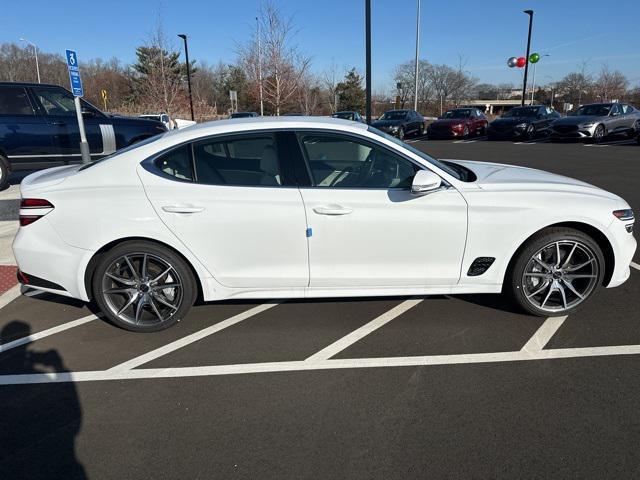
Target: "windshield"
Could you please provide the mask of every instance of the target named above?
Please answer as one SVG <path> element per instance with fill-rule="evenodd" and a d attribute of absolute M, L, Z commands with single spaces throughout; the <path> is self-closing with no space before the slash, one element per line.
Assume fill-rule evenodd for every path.
<path fill-rule="evenodd" d="M 513 108 L 502 116 L 506 118 L 511 117 L 535 117 L 539 111 L 539 107 L 517 107 Z"/>
<path fill-rule="evenodd" d="M 598 104 L 594 105 L 586 105 L 582 106 L 576 111 L 574 115 L 579 116 L 607 116 L 611 109 L 611 105 L 607 104 Z"/>
<path fill-rule="evenodd" d="M 455 178 L 459 180 L 464 180 L 459 172 L 440 161 L 404 142 L 373 127 L 369 126 L 368 131 L 378 135 L 411 152 Z"/>
<path fill-rule="evenodd" d="M 388 111 L 383 114 L 380 118 L 380 120 L 402 120 L 406 118 L 407 112 L 405 111 Z"/>
<path fill-rule="evenodd" d="M 467 109 L 457 109 L 455 110 L 451 110 L 444 113 L 441 117 L 441 118 L 446 119 L 456 119 L 469 118 L 471 115 L 471 111 Z"/>
<path fill-rule="evenodd" d="M 345 119 L 350 120 L 355 117 L 354 116 L 352 112 L 337 112 L 332 115 L 333 118 Z"/>

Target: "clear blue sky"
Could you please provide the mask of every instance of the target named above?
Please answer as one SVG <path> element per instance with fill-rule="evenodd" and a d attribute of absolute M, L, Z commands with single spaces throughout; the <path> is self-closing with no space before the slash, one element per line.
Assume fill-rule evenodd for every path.
<path fill-rule="evenodd" d="M 587 60 L 588 70 L 595 75 L 604 63 L 625 73 L 633 85 L 640 85 L 640 51 L 638 47 L 638 20 L 640 16 L 640 0 L 486 0 L 422 0 L 421 41 L 421 57 L 433 63 L 457 64 L 459 53 L 466 61 L 466 70 L 483 82 L 521 82 L 521 71 L 505 67 L 507 57 L 525 55 L 527 16 L 521 10 L 528 8 L 535 10 L 532 51 L 551 54 L 538 64 L 539 82 L 555 81 Z M 214 63 L 234 60 L 236 43 L 246 41 L 254 27 L 259 0 L 121 0 L 76 2 L 52 0 L 3 0 L 0 42 L 13 41 L 25 37 L 38 44 L 42 51 L 63 53 L 66 48 L 77 49 L 80 59 L 118 57 L 124 64 L 135 60 L 134 49 L 149 37 L 160 14 L 166 32 L 171 36 L 184 32 L 190 36 L 190 54 L 193 59 Z M 301 49 L 313 58 L 313 71 L 323 71 L 333 60 L 340 68 L 354 66 L 364 71 L 364 0 L 274 0 L 286 15 L 292 15 L 298 30 L 295 41 Z M 391 87 L 393 66 L 414 57 L 416 0 L 372 0 L 373 75 L 374 91 Z"/>

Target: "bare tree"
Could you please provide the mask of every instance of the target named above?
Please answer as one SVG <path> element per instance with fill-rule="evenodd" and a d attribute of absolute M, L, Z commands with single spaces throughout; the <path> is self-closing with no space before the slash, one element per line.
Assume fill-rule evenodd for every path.
<path fill-rule="evenodd" d="M 330 108 L 330 113 L 335 113 L 338 109 L 338 103 L 337 86 L 340 81 L 341 76 L 338 72 L 338 67 L 333 59 L 331 63 L 321 75 L 321 84 L 324 90 L 326 96 L 326 100 Z"/>
<path fill-rule="evenodd" d="M 301 80 L 310 67 L 310 58 L 302 54 L 298 47 L 292 44 L 295 33 L 291 18 L 284 18 L 280 10 L 273 3 L 265 3 L 260 7 L 258 16 L 263 96 L 266 104 L 270 106 L 275 115 L 280 115 L 283 108 L 294 99 L 298 92 Z M 240 60 L 253 87 L 253 91 L 257 90 L 258 83 L 258 30 L 250 42 L 239 48 Z"/>
<path fill-rule="evenodd" d="M 607 64 L 606 64 L 601 67 L 600 73 L 594 84 L 594 89 L 599 100 L 604 101 L 623 98 L 625 96 L 629 83 L 624 74 L 616 70 L 612 72 Z"/>

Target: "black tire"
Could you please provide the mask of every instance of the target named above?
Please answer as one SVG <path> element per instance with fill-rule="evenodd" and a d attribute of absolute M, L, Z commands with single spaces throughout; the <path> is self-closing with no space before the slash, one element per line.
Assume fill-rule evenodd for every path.
<path fill-rule="evenodd" d="M 536 130 L 534 125 L 533 124 L 529 124 L 531 125 L 528 125 L 526 131 L 526 135 L 525 135 L 527 140 L 532 140 L 535 138 Z"/>
<path fill-rule="evenodd" d="M 9 176 L 10 172 L 8 160 L 4 156 L 0 155 L 0 191 L 5 190 L 9 185 Z"/>
<path fill-rule="evenodd" d="M 595 144 L 601 143 L 606 135 L 606 131 L 604 125 L 600 124 L 599 124 L 594 131 L 593 140 Z"/>
<path fill-rule="evenodd" d="M 124 329 L 135 332 L 154 332 L 166 329 L 185 317 L 196 299 L 197 293 L 197 284 L 191 269 L 181 257 L 170 249 L 152 242 L 137 240 L 123 242 L 102 255 L 94 272 L 92 283 L 93 297 L 101 311 L 110 322 Z M 163 261 L 173 269 L 161 280 L 167 280 L 160 283 L 152 284 L 148 282 L 145 290 L 140 286 L 119 283 L 106 275 L 107 270 L 118 264 L 118 259 L 131 258 L 135 268 L 135 257 L 148 256 L 152 268 L 156 261 L 156 273 L 162 270 L 161 266 Z M 139 297 L 151 298 L 150 303 L 143 303 L 141 316 L 153 317 L 149 320 L 138 324 L 121 317 L 114 310 L 132 298 L 131 292 L 121 293 L 122 297 L 121 303 L 116 305 L 113 297 L 109 297 L 104 293 L 105 283 L 111 281 L 113 290 L 117 287 L 125 287 L 119 289 L 132 291 Z M 173 299 L 168 299 L 164 292 L 171 288 L 157 289 L 162 285 L 169 285 L 168 281 L 181 286 L 173 290 Z M 163 307 L 169 303 L 160 303 L 161 300 L 175 302 L 171 308 Z M 161 313 L 166 309 L 166 318 L 158 318 L 155 312 Z M 123 273 L 122 277 L 133 283 L 134 276 L 130 275 L 125 278 Z M 130 305 L 134 311 L 140 300 Z M 151 267 L 146 268 L 141 269 L 150 272 Z M 155 313 L 150 307 L 154 304 Z M 124 271 L 128 268 L 123 263 Z"/>
<path fill-rule="evenodd" d="M 583 305 L 597 290 L 602 285 L 605 268 L 604 256 L 598 244 L 588 235 L 578 230 L 560 227 L 555 227 L 542 230 L 529 239 L 519 250 L 513 258 L 505 278 L 503 290 L 520 309 L 537 316 L 559 316 L 566 315 Z M 591 254 L 595 265 L 595 272 L 585 276 L 592 276 L 592 278 L 585 279 L 568 279 L 569 275 L 576 278 L 576 274 L 566 273 L 567 278 L 556 277 L 557 274 L 550 274 L 548 279 L 534 280 L 541 283 L 532 286 L 532 289 L 543 288 L 546 281 L 551 291 L 551 283 L 556 282 L 563 286 L 564 294 L 574 296 L 571 290 L 566 287 L 566 279 L 584 296 L 584 300 L 575 299 L 578 303 L 568 308 L 558 305 L 559 310 L 552 311 L 540 308 L 536 304 L 535 296 L 531 301 L 527 297 L 525 281 L 532 281 L 529 277 L 525 277 L 525 270 L 529 264 L 535 264 L 532 257 L 548 245 L 565 242 L 564 258 L 560 255 L 560 264 L 566 260 L 571 244 L 577 242 L 585 252 Z M 555 302 L 560 302 L 564 295 L 561 295 L 559 290 L 555 290 L 551 295 Z M 580 292 L 582 286 L 572 284 L 579 280 L 585 288 L 585 292 Z M 541 290 L 540 296 L 545 296 L 549 290 Z M 587 267 L 591 268 L 593 262 Z M 565 306 L 567 301 L 565 297 Z"/>
<path fill-rule="evenodd" d="M 628 134 L 628 138 L 633 138 L 637 137 L 640 133 L 640 120 L 636 120 Z"/>

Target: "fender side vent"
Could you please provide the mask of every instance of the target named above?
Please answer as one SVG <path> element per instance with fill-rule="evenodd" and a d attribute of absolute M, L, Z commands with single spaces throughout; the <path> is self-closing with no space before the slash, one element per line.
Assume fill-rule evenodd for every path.
<path fill-rule="evenodd" d="M 486 272 L 496 259 L 493 257 L 479 257 L 474 260 L 469 269 L 466 276 L 477 276 L 481 275 Z"/>

